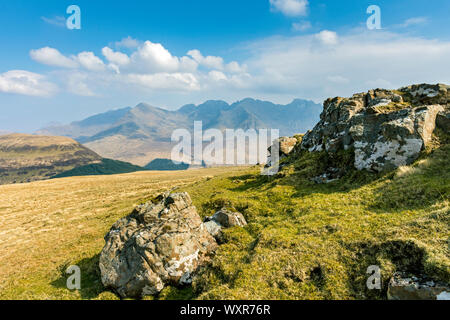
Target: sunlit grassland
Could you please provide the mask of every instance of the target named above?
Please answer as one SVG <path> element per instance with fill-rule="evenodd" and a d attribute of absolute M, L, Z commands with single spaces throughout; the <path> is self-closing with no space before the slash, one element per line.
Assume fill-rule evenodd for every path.
<path fill-rule="evenodd" d="M 102 287 L 98 267 L 98 256 L 104 244 L 103 237 L 115 221 L 131 212 L 135 205 L 161 192 L 174 189 L 189 192 L 201 216 L 208 216 L 224 206 L 242 212 L 249 223 L 247 227 L 225 230 L 225 238 L 211 264 L 201 270 L 192 287 L 180 288 L 166 287 L 158 299 L 385 299 L 388 281 L 394 272 L 399 270 L 426 275 L 436 280 L 450 282 L 450 149 L 447 136 L 442 135 L 414 164 L 389 173 L 374 174 L 350 170 L 345 177 L 329 184 L 317 185 L 309 180 L 328 166 L 346 166 L 352 157 L 344 153 L 330 160 L 326 154 L 297 152 L 276 177 L 261 176 L 258 168 L 223 168 L 161 173 L 149 172 L 103 177 L 82 177 L 0 187 L 0 298 L 43 299 L 118 299 L 115 295 Z M 64 269 L 71 264 L 80 265 L 82 272 L 82 290 L 73 292 L 66 290 Z M 373 264 L 381 267 L 383 290 L 367 290 L 367 268 Z"/>
<path fill-rule="evenodd" d="M 216 175 L 233 175 L 249 169 L 243 168 L 218 168 L 173 172 L 140 172 L 120 175 L 65 178 L 31 183 L 0 186 L 0 299 L 68 299 L 117 298 L 112 294 L 104 291 L 99 278 L 98 269 L 98 255 L 104 244 L 103 237 L 115 221 L 129 213 L 135 205 L 162 192 L 189 184 L 201 183 Z M 78 264 L 82 270 L 82 289 L 79 293 L 66 290 L 66 266 Z"/>

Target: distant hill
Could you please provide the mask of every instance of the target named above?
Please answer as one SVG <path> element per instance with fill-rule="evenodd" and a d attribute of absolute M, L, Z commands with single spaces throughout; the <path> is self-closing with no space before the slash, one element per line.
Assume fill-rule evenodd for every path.
<path fill-rule="evenodd" d="M 185 163 L 183 163 L 175 164 L 172 160 L 166 159 L 156 159 L 152 161 L 147 165 L 144 167 L 148 170 L 157 171 L 172 171 L 185 170 L 189 169 L 190 165 Z"/>
<path fill-rule="evenodd" d="M 101 157 L 96 153 L 70 138 L 54 136 L 42 136 L 22 134 L 8 134 L 0 136 L 0 184 L 19 183 L 47 179 L 55 175 L 79 166 L 101 162 Z"/>
<path fill-rule="evenodd" d="M 281 135 L 288 136 L 305 132 L 313 127 L 318 121 L 322 106 L 311 101 L 297 99 L 286 105 L 281 105 L 249 98 L 231 104 L 218 100 L 211 100 L 199 105 L 186 105 L 176 111 L 170 111 L 142 103 L 133 108 L 120 109 L 96 115 L 81 121 L 64 126 L 51 126 L 36 132 L 40 134 L 51 134 L 71 137 L 99 154 L 103 157 L 125 161 L 144 166 L 154 159 L 170 158 L 170 153 L 172 148 L 171 137 L 173 131 L 182 128 L 192 131 L 194 121 L 202 121 L 204 130 L 211 128 L 226 129 L 279 129 Z"/>
<path fill-rule="evenodd" d="M 102 159 L 100 163 L 95 163 L 82 166 L 72 169 L 56 175 L 51 178 L 58 178 L 78 176 L 106 175 L 128 173 L 139 171 L 145 171 L 146 169 L 129 163 L 115 160 L 107 159 Z"/>

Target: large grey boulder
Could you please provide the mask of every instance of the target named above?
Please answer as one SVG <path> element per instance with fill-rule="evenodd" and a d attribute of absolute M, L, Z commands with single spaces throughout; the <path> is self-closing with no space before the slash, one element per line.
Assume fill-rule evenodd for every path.
<path fill-rule="evenodd" d="M 422 277 L 419 277 L 402 273 L 396 273 L 390 281 L 388 288 L 388 299 L 391 300 L 450 300 L 450 287 L 447 285 L 442 283 L 438 283 L 430 279 L 426 279 Z"/>
<path fill-rule="evenodd" d="M 430 143 L 438 115 L 441 122 L 445 122 L 441 114 L 447 110 L 450 102 L 450 87 L 445 85 L 418 85 L 407 87 L 395 91 L 378 89 L 363 93 L 356 94 L 350 98 L 339 98 L 329 99 L 325 101 L 321 119 L 317 125 L 303 137 L 301 147 L 312 152 L 326 151 L 332 153 L 344 150 L 355 149 L 355 167 L 360 170 L 365 169 L 378 172 L 391 169 L 410 164 L 417 159 L 421 151 Z"/>
<path fill-rule="evenodd" d="M 131 215 L 116 222 L 105 238 L 106 244 L 101 253 L 99 266 L 101 271 L 101 278 L 104 286 L 112 289 L 122 297 L 129 297 L 138 298 L 148 295 L 158 294 L 167 284 L 176 285 L 189 284 L 197 268 L 207 262 L 210 255 L 218 247 L 215 239 L 208 233 L 187 193 L 175 193 L 162 196 L 155 203 L 149 202 L 136 208 Z"/>

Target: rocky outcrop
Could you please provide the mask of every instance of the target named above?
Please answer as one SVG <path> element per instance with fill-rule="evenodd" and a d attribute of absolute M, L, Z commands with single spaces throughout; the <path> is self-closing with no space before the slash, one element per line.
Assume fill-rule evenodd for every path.
<path fill-rule="evenodd" d="M 395 91 L 378 89 L 363 93 L 356 94 L 350 98 L 336 98 L 325 100 L 324 109 L 318 124 L 304 136 L 301 144 L 302 148 L 313 152 L 326 151 L 334 154 L 340 150 L 347 150 L 354 149 L 355 155 L 354 166 L 360 170 L 365 169 L 377 172 L 396 168 L 400 166 L 410 164 L 418 158 L 420 152 L 429 144 L 437 121 L 443 128 L 447 125 L 450 100 L 450 87 L 445 85 L 423 85 L 406 87 Z"/>
<path fill-rule="evenodd" d="M 391 300 L 450 300 L 450 287 L 442 283 L 437 283 L 431 279 L 421 278 L 415 276 L 411 276 L 401 273 L 396 273 L 390 281 L 388 288 L 388 299 Z"/>
<path fill-rule="evenodd" d="M 229 228 L 238 226 L 239 227 L 243 227 L 247 225 L 247 223 L 244 217 L 241 213 L 228 210 L 224 208 L 214 214 L 213 216 L 206 218 L 204 223 L 207 230 L 214 238 L 220 242 L 222 241 L 222 228 Z"/>
<path fill-rule="evenodd" d="M 207 262 L 211 253 L 217 248 L 217 244 L 213 237 L 209 234 L 201 220 L 187 192 L 162 195 L 155 202 L 151 202 L 138 206 L 131 215 L 116 222 L 105 238 L 106 244 L 100 255 L 100 267 L 102 281 L 105 287 L 112 289 L 122 297 L 131 297 L 136 298 L 159 293 L 167 284 L 176 285 L 189 284 L 197 268 Z"/>

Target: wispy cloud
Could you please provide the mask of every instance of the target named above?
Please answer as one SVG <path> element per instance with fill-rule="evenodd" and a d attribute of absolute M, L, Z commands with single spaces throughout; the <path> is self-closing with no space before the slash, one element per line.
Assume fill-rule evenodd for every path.
<path fill-rule="evenodd" d="M 296 22 L 292 24 L 292 29 L 295 31 L 305 31 L 311 29 L 312 27 L 311 23 L 308 21 L 299 21 L 301 22 Z"/>
<path fill-rule="evenodd" d="M 23 70 L 13 70 L 0 74 L 0 92 L 8 93 L 12 93 L 24 95 L 35 96 L 40 96 L 45 97 L 53 95 L 57 90 L 57 86 L 47 80 L 45 76 L 27 71 Z"/>
<path fill-rule="evenodd" d="M 428 18 L 426 17 L 415 17 L 405 20 L 406 21 L 398 26 L 404 28 L 416 25 L 420 25 L 425 24 L 428 22 Z"/>
<path fill-rule="evenodd" d="M 42 16 L 41 19 L 48 24 L 60 27 L 65 27 L 66 25 L 66 21 L 65 17 L 61 16 L 57 16 L 50 18 L 49 18 Z"/>

